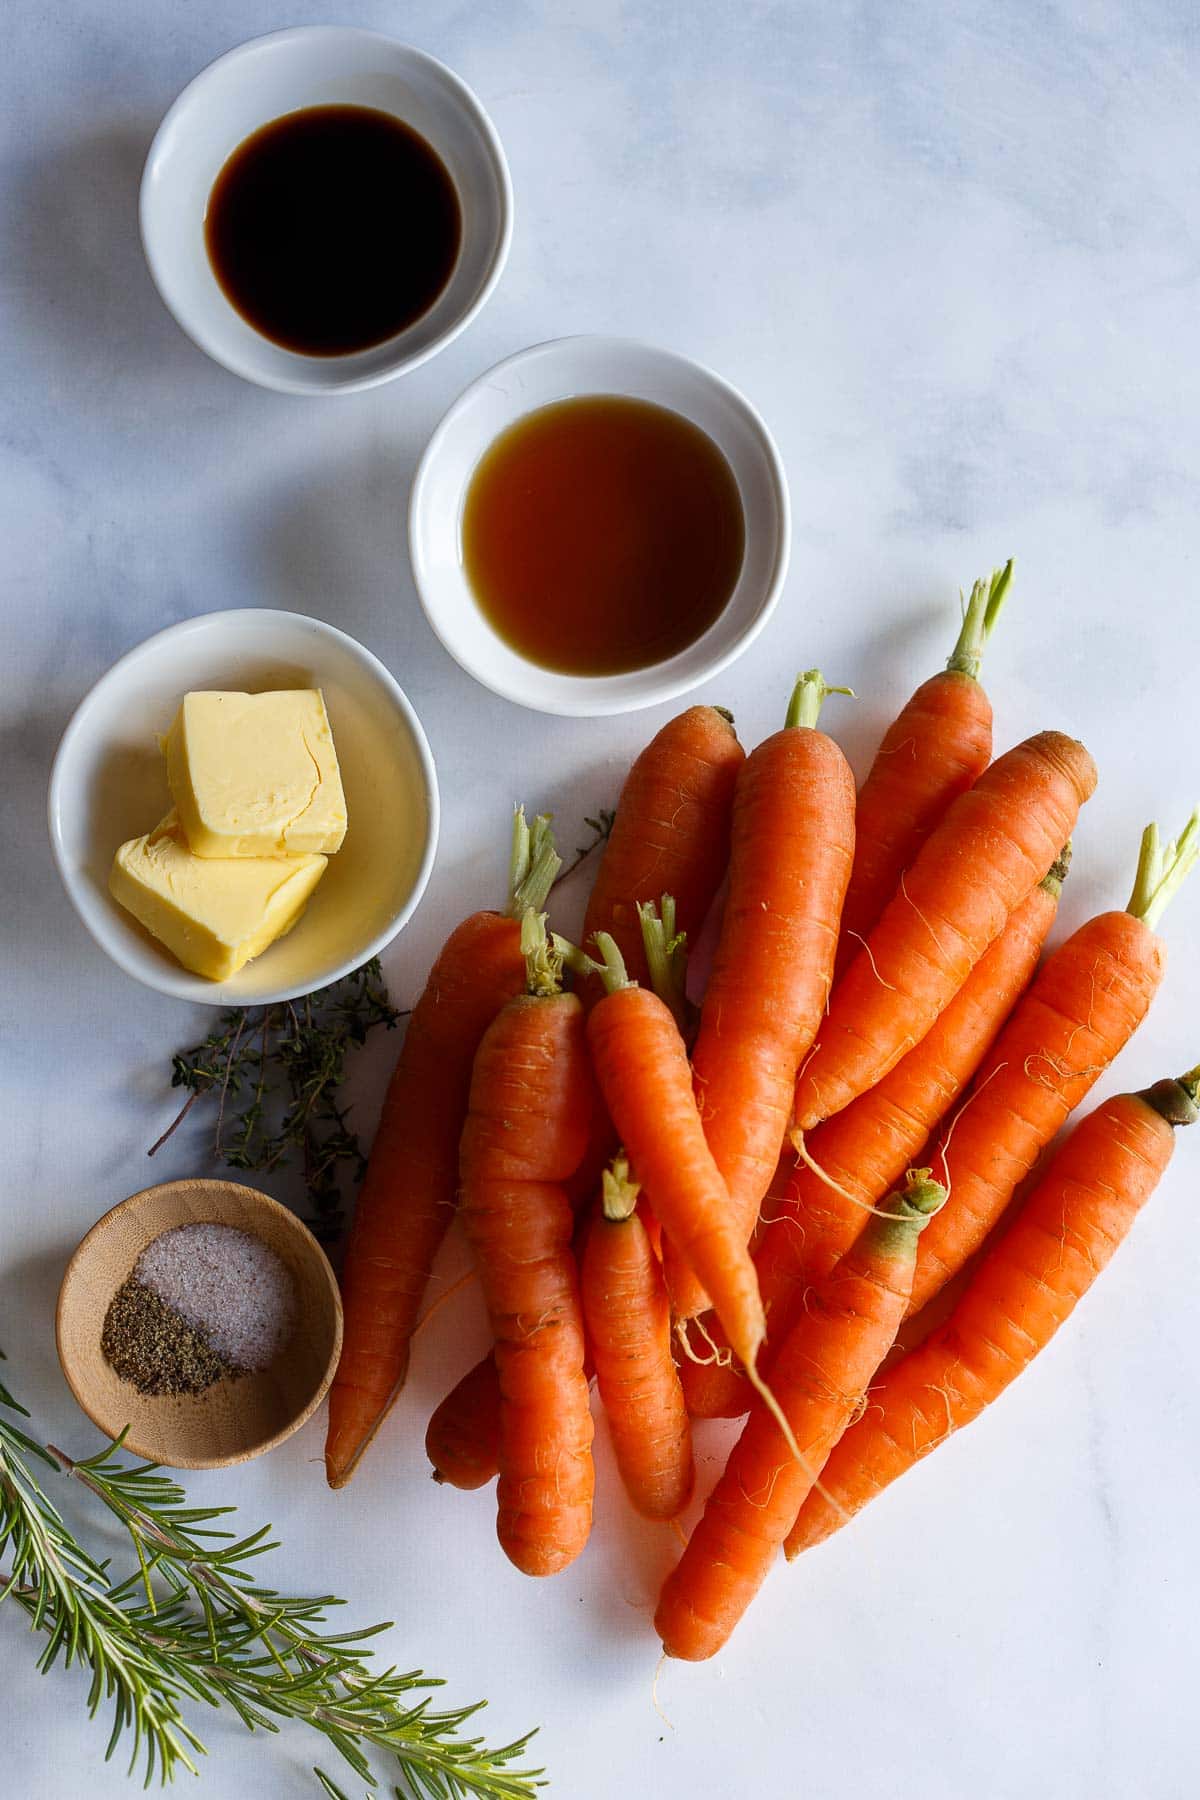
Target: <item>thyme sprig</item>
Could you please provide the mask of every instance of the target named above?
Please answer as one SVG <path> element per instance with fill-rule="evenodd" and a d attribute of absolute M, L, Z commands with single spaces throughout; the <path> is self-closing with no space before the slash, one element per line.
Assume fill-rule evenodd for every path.
<path fill-rule="evenodd" d="M 216 1096 L 217 1105 L 211 1154 L 231 1168 L 263 1174 L 298 1161 L 314 1215 L 309 1222 L 324 1242 L 337 1238 L 343 1223 L 342 1173 L 359 1180 L 366 1164 L 362 1149 L 339 1097 L 349 1051 L 363 1044 L 377 1025 L 392 1029 L 403 1015 L 390 1005 L 377 958 L 354 973 L 303 999 L 263 1007 L 230 1009 L 221 1014 L 217 1027 L 201 1043 L 173 1057 L 171 1086 L 188 1089 L 189 1098 L 148 1154 L 156 1154 L 201 1097 Z"/>
<path fill-rule="evenodd" d="M 308 1724 L 371 1787 L 378 1783 L 367 1752 L 382 1751 L 391 1765 L 397 1800 L 532 1800 L 542 1771 L 519 1767 L 530 1737 L 496 1749 L 463 1732 L 478 1705 L 431 1710 L 431 1691 L 443 1685 L 420 1671 L 373 1670 L 370 1641 L 388 1625 L 335 1633 L 323 1629 L 327 1610 L 342 1603 L 332 1596 L 289 1596 L 256 1583 L 255 1561 L 277 1547 L 267 1526 L 242 1537 L 213 1523 L 233 1513 L 230 1507 L 189 1507 L 183 1488 L 153 1465 L 126 1461 L 117 1441 L 83 1462 L 33 1437 L 18 1421 L 30 1415 L 0 1383 L 0 1602 L 12 1601 L 47 1639 L 37 1664 L 45 1672 L 60 1661 L 90 1668 L 89 1713 L 112 1703 L 109 1758 L 123 1739 L 131 1741 L 130 1771 L 141 1764 L 146 1785 L 195 1766 L 205 1747 L 184 1718 L 184 1703 L 230 1708 L 250 1730 L 277 1731 L 284 1720 Z M 79 1543 L 42 1487 L 41 1469 L 74 1480 L 122 1524 L 134 1550 L 137 1568 L 120 1582 Z M 316 1770 L 327 1795 L 341 1792 L 328 1775 Z"/>
<path fill-rule="evenodd" d="M 595 850 L 608 841 L 612 831 L 616 816 L 615 809 L 599 808 L 595 817 L 585 816 L 584 823 L 591 835 L 584 845 L 575 847 L 575 853 L 571 862 L 560 869 L 552 885 L 552 891 L 568 879 L 583 863 L 589 859 Z"/>
<path fill-rule="evenodd" d="M 322 1242 L 335 1242 L 344 1227 L 343 1176 L 355 1186 L 365 1171 L 365 1156 L 339 1097 L 349 1051 L 361 1045 L 378 1025 L 391 1030 L 407 1013 L 391 1007 L 377 958 L 354 973 L 304 999 L 267 1006 L 228 1009 L 203 1042 L 173 1056 L 171 1086 L 188 1090 L 183 1107 L 147 1153 L 152 1156 L 167 1142 L 200 1099 L 216 1098 L 212 1157 L 235 1170 L 263 1174 L 298 1163 L 311 1209 L 309 1222 Z M 583 821 L 591 835 L 564 869 L 553 851 L 549 815 L 539 815 L 528 825 L 522 806 L 514 810 L 509 910 L 518 918 L 530 903 L 540 911 L 547 891 L 570 877 L 611 835 L 615 812 L 604 808 Z"/>

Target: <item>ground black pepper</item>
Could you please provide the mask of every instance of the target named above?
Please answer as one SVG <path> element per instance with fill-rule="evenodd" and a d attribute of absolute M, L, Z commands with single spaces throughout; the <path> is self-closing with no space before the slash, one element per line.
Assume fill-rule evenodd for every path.
<path fill-rule="evenodd" d="M 243 1372 L 216 1354 L 205 1338 L 149 1288 L 131 1274 L 114 1295 L 105 1318 L 101 1342 L 101 1350 L 117 1374 L 148 1395 L 197 1395 L 223 1378 Z"/>

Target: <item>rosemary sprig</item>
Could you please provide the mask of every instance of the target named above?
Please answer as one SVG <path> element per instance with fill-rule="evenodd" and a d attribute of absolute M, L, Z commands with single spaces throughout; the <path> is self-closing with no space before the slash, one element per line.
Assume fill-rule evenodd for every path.
<path fill-rule="evenodd" d="M 402 1015 L 390 1006 L 377 958 L 353 974 L 305 999 L 265 1007 L 232 1009 L 222 1013 L 217 1027 L 202 1043 L 173 1057 L 172 1086 L 188 1089 L 189 1097 L 173 1122 L 150 1149 L 151 1156 L 165 1143 L 201 1097 L 213 1095 L 218 1099 L 211 1154 L 231 1168 L 265 1174 L 298 1160 L 314 1215 L 310 1222 L 323 1241 L 335 1240 L 343 1224 L 342 1172 L 347 1169 L 353 1182 L 361 1178 L 366 1161 L 339 1096 L 349 1050 L 362 1044 L 376 1026 L 394 1027 Z"/>
<path fill-rule="evenodd" d="M 13 1601 L 47 1639 L 38 1667 L 79 1662 L 91 1670 L 89 1712 L 113 1703 L 108 1757 L 124 1737 L 132 1740 L 130 1771 L 141 1762 L 146 1782 L 169 1779 L 205 1750 L 180 1710 L 186 1701 L 231 1708 L 250 1730 L 278 1731 L 280 1721 L 300 1721 L 318 1732 L 362 1780 L 377 1786 L 368 1751 L 382 1751 L 394 1770 L 396 1800 L 532 1800 L 542 1771 L 515 1766 L 526 1752 L 529 1736 L 495 1750 L 463 1731 L 479 1706 L 431 1710 L 430 1692 L 443 1684 L 419 1671 L 373 1670 L 369 1641 L 388 1626 L 336 1633 L 323 1629 L 333 1596 L 289 1596 L 256 1583 L 253 1564 L 274 1548 L 267 1526 L 242 1538 L 213 1523 L 235 1509 L 189 1507 L 182 1487 L 151 1464 L 126 1462 L 116 1442 L 83 1462 L 35 1439 L 18 1422 L 29 1414 L 0 1383 L 0 1602 Z M 120 1521 L 133 1546 L 138 1566 L 119 1582 L 78 1543 L 41 1487 L 40 1467 L 73 1479 Z M 341 1793 L 329 1776 L 316 1771 L 328 1795 Z"/>

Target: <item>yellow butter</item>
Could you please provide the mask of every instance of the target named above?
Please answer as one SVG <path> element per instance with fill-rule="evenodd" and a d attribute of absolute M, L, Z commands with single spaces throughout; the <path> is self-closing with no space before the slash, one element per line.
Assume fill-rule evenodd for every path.
<path fill-rule="evenodd" d="M 270 858 L 201 858 L 190 850 L 174 810 L 152 832 L 122 844 L 115 854 L 109 884 L 112 895 L 188 969 L 213 980 L 225 980 L 294 926 L 326 868 L 327 858 L 320 854 Z"/>
<path fill-rule="evenodd" d="M 347 812 L 337 757 L 322 694 L 317 690 L 286 690 L 256 694 L 204 691 L 186 694 L 164 743 L 172 797 L 190 848 L 200 858 L 236 858 L 337 852 L 346 834 Z"/>

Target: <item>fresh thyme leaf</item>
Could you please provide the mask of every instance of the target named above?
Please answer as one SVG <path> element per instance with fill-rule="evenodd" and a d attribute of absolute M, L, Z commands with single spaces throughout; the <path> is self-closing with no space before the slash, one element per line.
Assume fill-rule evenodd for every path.
<path fill-rule="evenodd" d="M 529 1737 L 495 1749 L 463 1731 L 479 1705 L 431 1709 L 431 1691 L 443 1684 L 419 1671 L 374 1670 L 369 1641 L 387 1626 L 337 1632 L 324 1629 L 327 1609 L 342 1603 L 331 1596 L 290 1596 L 257 1584 L 256 1560 L 275 1549 L 267 1527 L 241 1537 L 223 1524 L 234 1508 L 189 1506 L 183 1488 L 153 1465 L 125 1460 L 118 1440 L 84 1462 L 36 1439 L 17 1422 L 29 1414 L 0 1383 L 0 1601 L 18 1606 L 46 1641 L 37 1666 L 79 1663 L 91 1672 L 88 1712 L 112 1703 L 108 1757 L 123 1739 L 131 1743 L 130 1772 L 141 1762 L 146 1785 L 195 1766 L 204 1748 L 182 1713 L 193 1702 L 231 1709 L 250 1730 L 278 1731 L 280 1721 L 300 1721 L 322 1735 L 362 1782 L 378 1787 L 369 1752 L 383 1753 L 397 1800 L 534 1800 L 542 1771 L 512 1766 L 526 1754 Z M 129 1536 L 138 1567 L 120 1582 L 75 1539 L 42 1487 L 41 1467 L 75 1481 L 116 1518 Z M 320 1770 L 316 1772 L 330 1800 L 346 1800 L 340 1788 Z"/>
<path fill-rule="evenodd" d="M 573 860 L 559 872 L 552 886 L 552 891 L 574 873 L 610 835 L 615 821 L 615 809 L 600 808 L 596 817 L 585 817 L 584 822 L 592 834 L 588 842 L 582 846 L 577 846 Z"/>
<path fill-rule="evenodd" d="M 226 1010 L 204 1042 L 173 1057 L 171 1086 L 187 1089 L 189 1097 L 173 1123 L 149 1151 L 155 1154 L 199 1099 L 216 1095 L 217 1106 L 212 1154 L 231 1168 L 259 1174 L 298 1164 L 302 1172 L 316 1234 L 326 1242 L 338 1237 L 343 1223 L 342 1176 L 360 1180 L 366 1160 L 339 1097 L 349 1052 L 362 1045 L 375 1027 L 393 1028 L 402 1015 L 390 1005 L 377 958 L 354 973 L 305 999 L 264 1007 Z"/>

